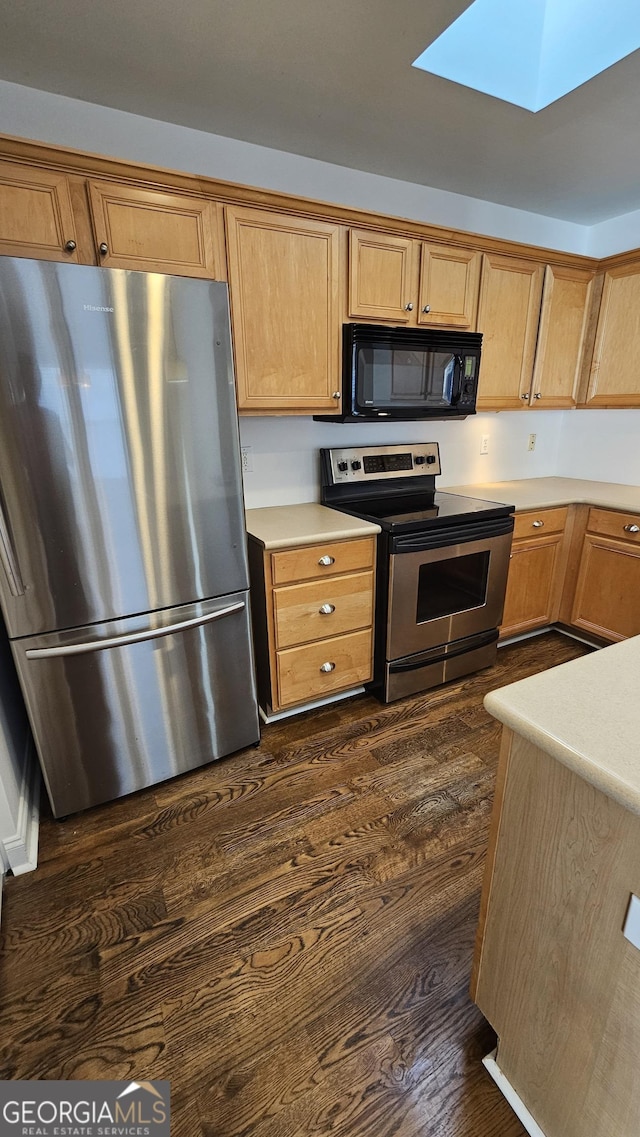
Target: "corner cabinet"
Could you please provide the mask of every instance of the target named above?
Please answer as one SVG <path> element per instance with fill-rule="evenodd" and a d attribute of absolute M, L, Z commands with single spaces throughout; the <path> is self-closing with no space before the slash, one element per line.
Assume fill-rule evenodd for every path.
<path fill-rule="evenodd" d="M 98 262 L 105 267 L 115 267 L 212 279 L 226 279 L 222 214 L 222 207 L 207 199 L 115 183 L 90 180 L 88 186 Z"/>
<path fill-rule="evenodd" d="M 605 274 L 586 404 L 590 407 L 640 407 L 640 371 L 636 364 L 640 347 L 640 263 L 636 262 L 610 270 Z"/>
<path fill-rule="evenodd" d="M 254 208 L 228 207 L 226 213 L 228 272 L 239 410 L 244 413 L 327 414 L 339 411 L 341 394 L 341 322 L 342 266 L 344 231 L 339 225 Z"/>
<path fill-rule="evenodd" d="M 485 253 L 483 259 L 478 318 L 478 331 L 483 334 L 483 342 L 479 391 L 477 402 L 478 409 L 519 409 L 529 404 L 542 291 L 543 265 L 533 262 Z"/>
<path fill-rule="evenodd" d="M 408 238 L 369 231 L 351 229 L 349 236 L 349 290 L 348 313 L 350 317 L 413 326 L 432 325 L 468 329 L 475 328 L 481 256 L 477 251 L 460 247 L 431 244 Z"/>
<path fill-rule="evenodd" d="M 70 180 L 65 174 L 32 166 L 4 162 L 0 164 L 0 255 L 78 262 L 78 238 L 72 204 Z"/>
<path fill-rule="evenodd" d="M 610 641 L 617 641 L 640 634 L 640 516 L 593 508 L 589 512 L 574 600 L 571 621 L 573 626 Z"/>

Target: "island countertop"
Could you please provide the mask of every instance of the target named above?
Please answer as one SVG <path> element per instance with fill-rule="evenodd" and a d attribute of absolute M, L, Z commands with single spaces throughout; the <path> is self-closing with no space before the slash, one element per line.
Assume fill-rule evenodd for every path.
<path fill-rule="evenodd" d="M 488 693 L 484 706 L 494 717 L 557 760 L 634 814 L 640 815 L 640 635 Z"/>
<path fill-rule="evenodd" d="M 442 487 L 442 491 L 511 504 L 518 510 L 549 508 L 573 504 L 586 504 L 609 509 L 640 512 L 640 486 L 634 486 L 591 480 L 555 477 L 546 477 Z"/>

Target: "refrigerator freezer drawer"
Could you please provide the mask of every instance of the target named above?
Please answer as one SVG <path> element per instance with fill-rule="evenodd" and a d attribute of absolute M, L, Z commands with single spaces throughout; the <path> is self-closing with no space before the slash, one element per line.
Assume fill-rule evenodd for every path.
<path fill-rule="evenodd" d="M 14 641 L 12 646 L 54 815 L 62 816 L 127 794 L 202 765 L 258 741 L 259 733 L 249 626 L 248 594 L 244 592 L 146 615 Z"/>

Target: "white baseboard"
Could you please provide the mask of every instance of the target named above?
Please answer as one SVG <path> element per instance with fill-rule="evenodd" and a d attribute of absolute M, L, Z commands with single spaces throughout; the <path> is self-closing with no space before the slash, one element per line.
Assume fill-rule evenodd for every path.
<path fill-rule="evenodd" d="M 546 1137 L 543 1132 L 508 1080 L 501 1071 L 496 1061 L 496 1049 L 482 1060 L 483 1064 L 522 1124 L 530 1137 Z"/>
<path fill-rule="evenodd" d="M 39 825 L 39 808 L 41 779 L 39 766 L 33 745 L 29 740 L 23 767 L 18 815 L 15 832 L 2 840 L 3 854 L 2 859 L 15 876 L 34 870 L 37 866 Z"/>

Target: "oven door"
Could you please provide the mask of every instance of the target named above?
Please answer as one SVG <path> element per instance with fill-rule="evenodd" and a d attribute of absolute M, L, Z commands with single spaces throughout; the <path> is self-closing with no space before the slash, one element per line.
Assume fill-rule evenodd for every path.
<path fill-rule="evenodd" d="M 502 619 L 513 527 L 513 517 L 453 527 L 448 535 L 442 532 L 395 538 L 393 542 L 390 563 L 387 639 L 387 660 L 394 660 L 496 628 Z"/>

